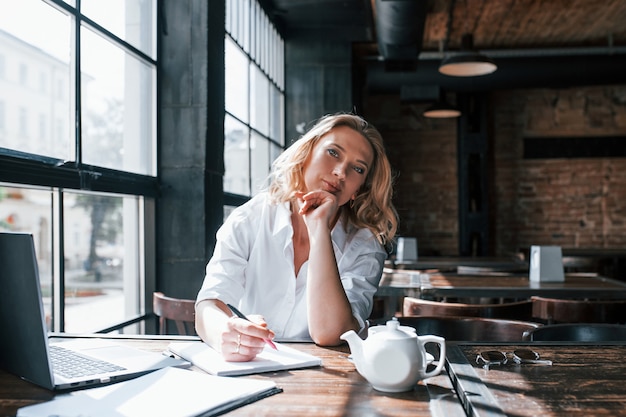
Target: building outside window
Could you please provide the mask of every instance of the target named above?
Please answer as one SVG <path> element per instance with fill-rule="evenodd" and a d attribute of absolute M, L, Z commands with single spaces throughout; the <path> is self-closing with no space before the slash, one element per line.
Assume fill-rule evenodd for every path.
<path fill-rule="evenodd" d="M 54 0 L 0 0 L 0 104 L 0 232 L 32 233 L 35 242 L 46 316 L 50 331 L 91 332 L 124 326 L 144 313 L 145 286 L 147 265 L 155 261 L 146 257 L 148 242 L 143 239 L 148 230 L 153 230 L 152 213 L 157 192 L 156 149 L 156 0 L 83 0 L 79 2 Z M 122 329 L 126 332 L 141 331 L 137 326 Z"/>
<path fill-rule="evenodd" d="M 225 203 L 225 218 L 233 207 L 239 205 L 256 194 L 265 186 L 272 162 L 285 148 L 284 129 L 284 41 L 258 2 L 254 0 L 226 0 L 225 73 L 225 137 L 224 152 L 225 170 L 224 181 Z"/>

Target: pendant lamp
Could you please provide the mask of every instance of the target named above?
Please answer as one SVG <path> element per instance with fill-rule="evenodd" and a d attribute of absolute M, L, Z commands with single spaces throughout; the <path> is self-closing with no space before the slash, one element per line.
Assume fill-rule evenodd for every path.
<path fill-rule="evenodd" d="M 455 118 L 460 116 L 461 112 L 457 109 L 453 107 L 446 103 L 438 102 L 430 106 L 424 111 L 423 116 L 430 118 Z"/>
<path fill-rule="evenodd" d="M 446 75 L 458 77 L 468 77 L 486 75 L 494 72 L 497 68 L 496 64 L 488 57 L 479 53 L 473 49 L 473 36 L 470 34 L 463 34 L 461 51 L 447 55 L 442 61 L 439 67 L 439 72 Z"/>
<path fill-rule="evenodd" d="M 460 110 L 448 103 L 443 92 L 440 92 L 439 100 L 427 108 L 423 113 L 423 117 L 434 118 L 452 118 L 459 117 L 461 114 Z"/>

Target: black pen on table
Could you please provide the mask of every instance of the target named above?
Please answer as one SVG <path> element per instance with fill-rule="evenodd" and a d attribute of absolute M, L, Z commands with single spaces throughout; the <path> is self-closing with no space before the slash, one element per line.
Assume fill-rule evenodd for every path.
<path fill-rule="evenodd" d="M 228 308 L 238 317 L 251 322 L 245 315 L 236 308 L 233 306 L 229 304 L 227 304 Z M 277 348 L 273 341 L 269 339 L 263 339 L 266 343 L 274 349 L 277 350 Z"/>

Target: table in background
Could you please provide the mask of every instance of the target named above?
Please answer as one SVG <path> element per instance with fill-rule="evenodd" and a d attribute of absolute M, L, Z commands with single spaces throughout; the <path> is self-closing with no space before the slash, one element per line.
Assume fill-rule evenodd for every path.
<path fill-rule="evenodd" d="M 349 349 L 347 345 L 331 348 L 325 348 L 307 343 L 285 344 L 322 358 L 323 363 L 322 367 L 275 372 L 253 375 L 246 377 L 274 380 L 283 392 L 231 411 L 228 416 L 382 416 L 453 416 L 464 415 L 460 402 L 452 389 L 451 381 L 445 372 L 440 375 L 418 383 L 413 391 L 402 393 L 382 393 L 374 390 L 364 378 L 358 374 L 353 363 L 348 360 Z M 0 371 L 0 415 L 15 415 L 19 407 L 50 400 L 54 397 L 55 393 L 31 384 L 3 371 Z M 121 336 L 114 339 L 119 342 L 143 349 L 162 352 L 172 340 L 181 340 L 175 337 L 143 336 Z M 171 398 L 175 402 L 175 392 Z"/>
<path fill-rule="evenodd" d="M 564 282 L 531 282 L 527 274 L 522 275 L 516 274 L 468 275 L 437 273 L 433 274 L 419 274 L 420 283 L 419 288 L 421 297 L 431 299 L 450 297 L 458 298 L 481 297 L 515 299 L 529 298 L 534 295 L 538 296 L 558 298 L 621 299 L 626 299 L 626 282 L 616 280 L 604 277 L 591 273 L 575 273 L 565 274 Z"/>
<path fill-rule="evenodd" d="M 607 415 L 614 416 L 626 416 L 626 344 L 593 345 L 577 343 L 561 344 L 542 342 L 534 342 L 530 344 L 482 344 L 478 343 L 449 345 L 447 359 L 450 374 L 469 414 L 478 417 L 523 416 L 565 416 L 569 417 Z M 541 358 L 552 360 L 552 365 L 515 364 L 493 365 L 486 369 L 476 363 L 476 357 L 480 352 L 491 350 L 510 352 L 518 348 L 529 348 L 539 353 Z"/>
<path fill-rule="evenodd" d="M 398 262 L 390 260 L 386 262 L 385 266 L 391 269 L 398 270 L 419 270 L 423 271 L 432 270 L 436 270 L 442 272 L 456 272 L 459 267 L 481 268 L 485 269 L 501 271 L 516 272 L 528 271 L 529 266 L 528 262 L 519 257 L 461 257 L 439 256 L 421 257 L 416 261 L 402 261 Z"/>
<path fill-rule="evenodd" d="M 417 298 L 421 298 L 421 285 L 415 274 L 426 273 L 456 273 L 460 271 L 469 270 L 473 273 L 479 272 L 488 273 L 528 273 L 528 262 L 519 257 L 466 257 L 435 256 L 431 257 L 419 257 L 418 261 L 411 261 L 397 262 L 387 259 L 379 287 L 375 295 L 375 310 L 373 319 L 386 319 L 393 316 L 402 311 L 402 302 L 405 295 Z"/>
<path fill-rule="evenodd" d="M 449 272 L 408 270 L 393 270 L 385 267 L 376 295 L 377 299 L 382 301 L 382 318 L 389 318 L 402 311 L 402 301 L 405 296 L 432 300 L 453 299 L 477 299 L 481 298 L 500 299 L 527 299 L 534 295 L 557 298 L 626 299 L 626 282 L 600 276 L 593 273 L 566 273 L 564 282 L 552 282 L 534 283 L 530 281 L 527 273 L 498 272 L 462 274 Z"/>

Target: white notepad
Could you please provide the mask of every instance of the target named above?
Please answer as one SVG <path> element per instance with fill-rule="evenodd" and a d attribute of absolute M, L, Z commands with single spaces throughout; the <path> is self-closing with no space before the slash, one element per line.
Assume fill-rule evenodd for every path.
<path fill-rule="evenodd" d="M 276 342 L 277 351 L 268 346 L 253 360 L 248 362 L 228 362 L 224 360 L 221 354 L 202 342 L 191 342 L 173 342 L 168 346 L 170 351 L 210 374 L 222 376 L 234 376 L 308 367 L 321 366 L 322 362 L 320 358 Z"/>
<path fill-rule="evenodd" d="M 168 367 L 129 381 L 122 382 L 104 387 L 94 388 L 58 396 L 53 400 L 39 404 L 23 407 L 18 410 L 17 417 L 47 417 L 52 416 L 75 417 L 182 417 L 218 415 L 282 391 L 273 381 L 247 378 L 226 378 L 178 368 Z"/>

